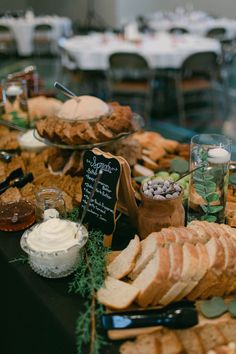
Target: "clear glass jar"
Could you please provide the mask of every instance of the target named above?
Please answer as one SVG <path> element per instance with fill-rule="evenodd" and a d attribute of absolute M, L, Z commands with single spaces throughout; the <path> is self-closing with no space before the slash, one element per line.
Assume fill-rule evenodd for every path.
<path fill-rule="evenodd" d="M 46 220 L 50 218 L 57 217 L 63 217 L 65 214 L 65 204 L 62 193 L 59 189 L 55 188 L 43 188 L 38 190 L 35 194 L 36 200 L 36 220 L 39 221 Z"/>

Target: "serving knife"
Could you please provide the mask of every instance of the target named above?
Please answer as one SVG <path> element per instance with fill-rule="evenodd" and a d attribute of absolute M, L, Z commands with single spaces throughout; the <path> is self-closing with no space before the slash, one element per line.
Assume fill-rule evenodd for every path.
<path fill-rule="evenodd" d="M 160 325 L 172 329 L 182 329 L 192 327 L 198 323 L 198 313 L 193 303 L 186 301 L 188 302 L 179 302 L 161 309 L 141 310 L 122 312 L 110 313 L 102 315 L 101 322 L 102 320 L 102 326 L 105 330 L 137 328 L 157 326 Z"/>

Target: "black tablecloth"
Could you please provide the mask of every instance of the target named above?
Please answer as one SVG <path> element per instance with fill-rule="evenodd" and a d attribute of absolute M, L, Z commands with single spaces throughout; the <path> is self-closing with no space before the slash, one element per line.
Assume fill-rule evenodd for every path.
<path fill-rule="evenodd" d="M 41 277 L 31 270 L 28 264 L 24 264 L 20 262 L 10 263 L 8 262 L 23 255 L 23 252 L 20 247 L 20 233 L 0 232 L 0 257 L 1 283 L 0 287 L 1 301 L 1 321 L 2 325 L 0 345 L 0 354 L 76 354 L 76 347 L 75 324 L 79 313 L 83 308 L 83 300 L 78 295 L 74 294 L 68 293 L 68 284 L 72 276 L 60 279 L 48 279 Z M 121 219 L 118 226 L 113 241 L 113 249 L 121 249 L 126 245 L 130 238 L 134 234 L 135 230 L 127 226 L 126 220 Z M 113 345 L 105 352 L 116 353 L 118 345 Z M 84 354 L 88 351 L 85 349 Z"/>

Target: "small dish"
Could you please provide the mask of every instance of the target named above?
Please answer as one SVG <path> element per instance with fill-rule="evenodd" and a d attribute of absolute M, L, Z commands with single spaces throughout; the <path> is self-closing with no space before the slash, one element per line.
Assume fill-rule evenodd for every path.
<path fill-rule="evenodd" d="M 5 231 L 16 231 L 23 230 L 32 225 L 35 221 L 35 209 L 33 205 L 29 202 L 24 200 L 19 200 L 21 201 L 6 203 L 1 203 L 0 206 L 0 230 Z"/>
<path fill-rule="evenodd" d="M 20 146 L 22 150 L 26 150 L 32 152 L 40 152 L 48 146 L 43 142 L 35 138 L 33 129 L 31 129 L 26 132 L 19 135 L 18 137 L 18 141 Z"/>
<path fill-rule="evenodd" d="M 41 276 L 48 278 L 59 278 L 64 277 L 72 273 L 76 268 L 79 260 L 81 248 L 84 246 L 88 239 L 88 230 L 83 225 L 67 220 L 54 218 L 37 224 L 25 231 L 21 238 L 20 243 L 22 248 L 29 256 L 29 263 L 32 269 Z M 64 236 L 68 229 L 68 226 L 74 230 L 69 239 Z M 36 236 L 35 240 L 35 244 L 32 248 L 32 240 L 30 242 L 33 232 Z M 48 231 L 50 233 L 46 239 L 45 235 Z"/>

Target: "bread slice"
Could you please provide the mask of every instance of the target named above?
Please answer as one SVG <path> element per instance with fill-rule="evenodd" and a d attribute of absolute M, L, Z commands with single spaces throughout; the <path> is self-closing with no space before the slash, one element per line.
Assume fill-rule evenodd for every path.
<path fill-rule="evenodd" d="M 221 332 L 227 340 L 227 341 L 231 341 L 235 343 L 236 343 L 236 319 L 231 319 L 233 320 L 223 321 L 218 323 L 217 326 L 217 327 Z"/>
<path fill-rule="evenodd" d="M 110 276 L 117 279 L 120 279 L 124 277 L 131 272 L 135 265 L 135 261 L 140 251 L 141 247 L 139 238 L 136 234 L 134 238 L 134 239 L 131 240 L 128 245 L 107 267 L 107 271 Z"/>
<path fill-rule="evenodd" d="M 169 276 L 170 264 L 168 249 L 159 247 L 153 257 L 149 262 L 142 272 L 136 278 L 131 285 L 135 287 L 140 291 L 136 300 L 140 306 L 145 307 L 152 303 L 153 300 L 158 292 L 163 292 L 164 289 L 166 289 L 168 276 Z"/>
<path fill-rule="evenodd" d="M 129 278 L 133 280 L 137 277 L 146 266 L 149 261 L 150 261 L 157 249 L 158 243 L 158 241 L 156 235 L 158 233 L 151 233 L 147 238 L 141 241 L 140 245 L 141 249 L 140 253 L 137 258 L 136 263 L 129 275 Z"/>
<path fill-rule="evenodd" d="M 214 286 L 218 283 L 219 275 L 221 277 L 224 264 L 224 250 L 222 245 L 219 240 L 215 237 L 211 237 L 211 239 L 207 242 L 205 246 L 207 250 L 209 262 L 209 266 L 207 271 L 204 277 L 200 280 L 196 286 L 190 293 L 187 297 L 191 300 L 194 300 L 200 297 L 203 298 L 208 298 L 208 289 Z"/>
<path fill-rule="evenodd" d="M 202 243 L 206 244 L 205 243 L 209 241 L 212 235 L 205 227 L 201 221 L 193 220 L 187 227 L 187 229 L 192 230 L 192 231 L 197 233 L 198 237 L 198 242 Z"/>
<path fill-rule="evenodd" d="M 176 242 L 176 237 L 174 231 L 177 228 L 175 227 L 167 227 L 169 228 L 164 228 L 158 233 L 163 236 L 164 240 L 164 243 L 167 244 L 174 242 Z"/>
<path fill-rule="evenodd" d="M 152 305 L 157 305 L 165 294 L 166 293 L 167 293 L 180 278 L 181 277 L 183 262 L 183 254 L 182 245 L 181 245 L 177 243 L 170 243 L 169 247 L 170 269 L 169 276 L 167 280 L 167 285 L 164 293 L 158 292 L 152 302 Z"/>
<path fill-rule="evenodd" d="M 138 352 L 136 347 L 135 342 L 127 341 L 125 342 L 124 342 L 121 346 L 119 350 L 120 354 L 137 354 Z"/>
<path fill-rule="evenodd" d="M 200 243 L 197 243 L 194 247 L 197 254 L 197 255 L 192 252 L 192 256 L 193 255 L 196 257 L 195 262 L 195 269 L 196 269 L 195 273 L 192 278 L 188 283 L 187 285 L 176 299 L 176 301 L 186 297 L 195 287 L 199 282 L 205 275 L 208 269 L 209 265 L 208 254 L 205 245 Z M 194 261 L 193 259 L 192 267 L 194 267 Z"/>
<path fill-rule="evenodd" d="M 136 298 L 139 292 L 139 290 L 131 285 L 127 283 L 113 278 L 109 276 L 105 279 L 105 281 L 104 286 L 100 289 L 98 290 L 97 294 L 97 298 L 100 303 L 110 308 L 118 310 L 124 309 L 128 307 Z"/>
<path fill-rule="evenodd" d="M 182 344 L 175 332 L 173 331 L 163 329 L 162 331 L 157 332 L 153 333 L 158 341 L 161 343 L 161 353 L 164 354 L 179 354 L 184 352 L 184 349 Z"/>
<path fill-rule="evenodd" d="M 138 336 L 136 340 L 134 342 L 128 341 L 122 344 L 120 348 L 120 353 L 123 354 L 163 354 L 161 350 L 161 345 L 157 338 L 152 334 L 148 334 L 146 335 L 142 335 Z"/>
<path fill-rule="evenodd" d="M 199 254 L 195 246 L 189 243 L 188 244 L 189 250 L 191 257 L 191 262 L 189 265 L 190 268 L 192 272 L 191 276 L 188 281 L 185 288 L 183 289 L 175 299 L 175 301 L 178 301 L 182 299 L 188 295 L 191 291 L 198 283 L 200 274 L 199 273 L 201 270 L 201 265 L 199 261 Z"/>
<path fill-rule="evenodd" d="M 226 339 L 216 325 L 209 323 L 205 324 L 205 325 L 197 327 L 194 329 L 199 337 L 205 352 L 206 352 L 213 348 L 217 346 L 222 345 L 227 343 Z"/>
<path fill-rule="evenodd" d="M 226 345 L 223 345 L 215 347 L 207 352 L 207 354 L 236 354 L 236 345 L 232 342 Z"/>
<path fill-rule="evenodd" d="M 156 337 L 156 336 L 152 334 L 148 334 L 146 335 L 142 335 L 137 337 L 136 343 L 136 347 L 137 351 L 136 353 L 141 354 L 162 354 L 161 346 L 160 342 Z"/>
<path fill-rule="evenodd" d="M 204 354 L 203 347 L 202 347 L 200 339 L 196 332 L 193 329 L 189 328 L 191 329 L 181 330 L 176 330 L 175 332 L 178 338 L 182 344 L 186 353 L 191 354 Z"/>
<path fill-rule="evenodd" d="M 181 275 L 179 279 L 172 287 L 160 300 L 160 304 L 165 305 L 166 305 L 178 298 L 179 296 L 186 288 L 188 284 L 192 280 L 195 275 L 195 271 L 194 267 L 196 267 L 196 253 L 193 245 L 189 243 L 185 243 L 183 246 L 183 263 L 182 268 Z"/>

